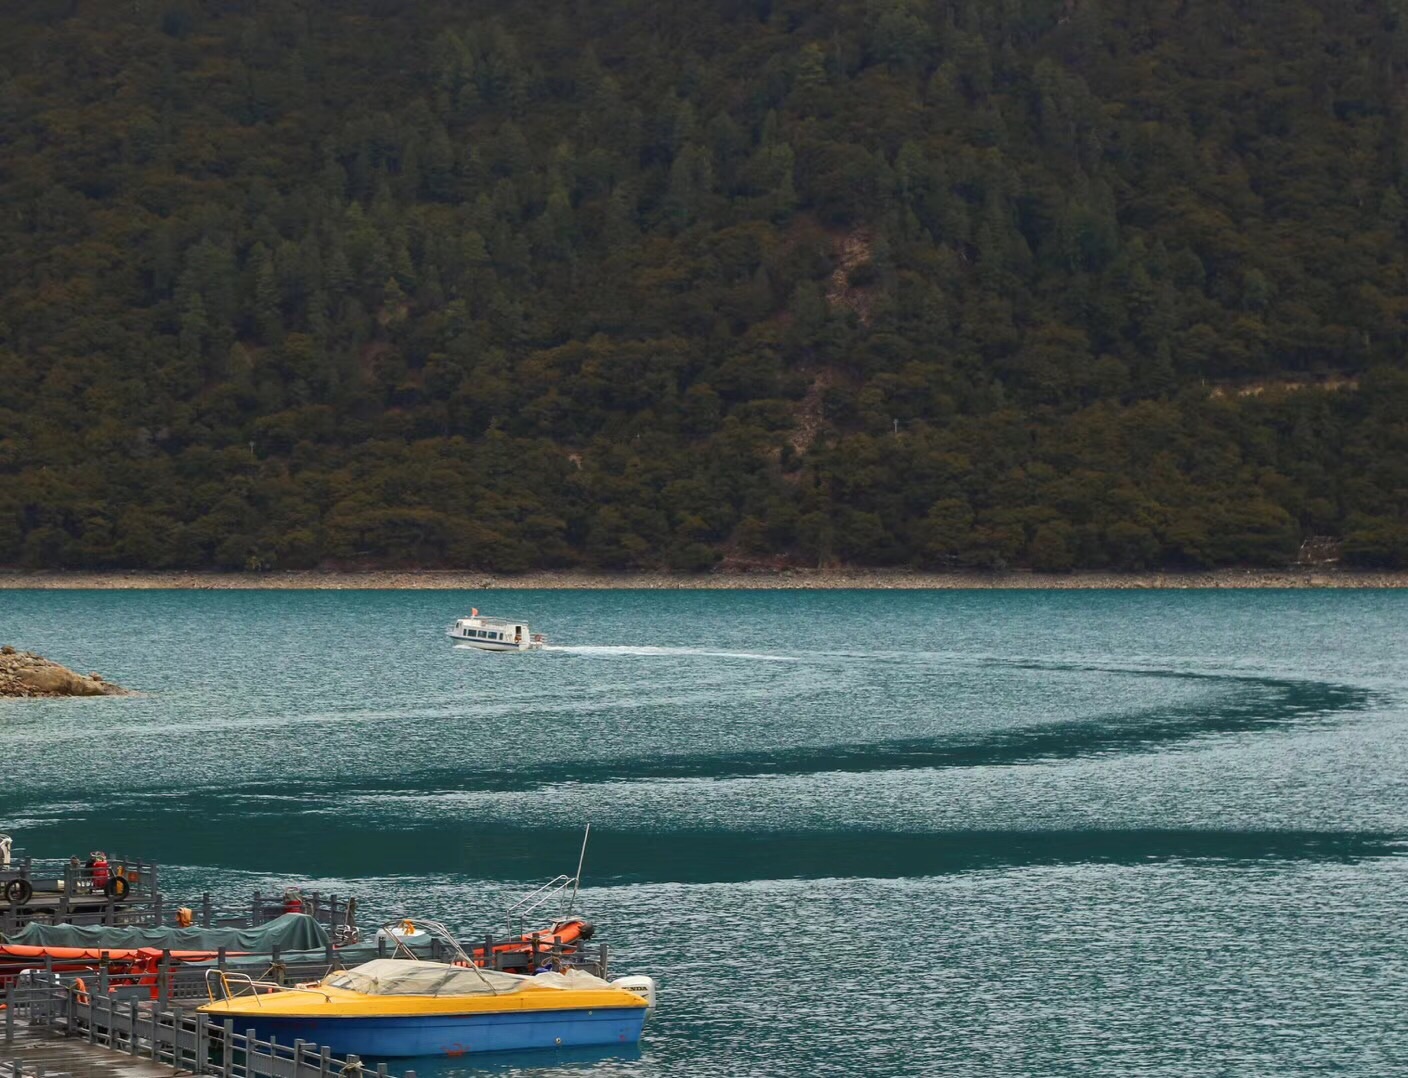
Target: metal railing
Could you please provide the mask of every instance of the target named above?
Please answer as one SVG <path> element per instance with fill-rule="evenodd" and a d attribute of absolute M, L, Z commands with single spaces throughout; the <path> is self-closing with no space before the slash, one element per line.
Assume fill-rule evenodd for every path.
<path fill-rule="evenodd" d="M 43 876 L 43 866 L 25 859 L 23 866 L 0 874 L 0 935 L 14 934 L 30 923 L 116 926 L 176 926 L 180 905 L 169 901 L 158 889 L 157 866 L 140 862 L 116 862 L 130 882 L 127 894 L 119 899 L 90 891 L 91 881 L 80 865 L 76 873 L 72 866 L 61 862 L 59 876 Z M 248 906 L 231 910 L 218 908 L 208 892 L 190 906 L 194 926 L 256 928 L 288 912 L 282 899 L 272 899 L 255 892 Z M 351 926 L 357 900 L 313 891 L 303 897 L 302 911 L 327 927 L 338 944 L 352 938 Z M 22 903 L 6 903 L 2 890 L 10 879 L 24 879 L 33 889 L 32 897 Z"/>
<path fill-rule="evenodd" d="M 57 923 L 116 925 L 148 923 L 150 907 L 161 905 L 157 866 L 138 859 L 114 857 L 107 860 L 106 888 L 98 883 L 102 876 L 86 865 L 60 859 L 36 859 L 24 856 L 14 858 L 8 868 L 0 868 L 0 932 L 15 932 L 33 920 Z"/>
<path fill-rule="evenodd" d="M 506 906 L 509 935 L 521 934 L 528 916 L 543 908 L 560 896 L 563 900 L 559 921 L 568 919 L 571 915 L 579 890 L 591 828 L 590 823 L 586 823 L 576 873 L 571 876 L 561 874 Z"/>
<path fill-rule="evenodd" d="M 298 911 L 309 915 L 332 931 L 352 922 L 355 918 L 356 900 L 334 894 L 325 896 L 315 890 L 302 896 L 302 908 Z M 257 927 L 277 918 L 290 911 L 281 897 L 266 896 L 256 891 L 249 907 L 248 922 L 249 927 Z"/>
<path fill-rule="evenodd" d="M 274 1038 L 259 1039 L 252 1028 L 238 1033 L 234 1019 L 213 1022 L 208 1014 L 163 1008 L 147 1000 L 67 985 L 34 981 L 11 985 L 4 995 L 7 1038 L 12 1038 L 16 1021 L 60 1029 L 69 1037 L 198 1075 L 214 1075 L 223 1078 L 362 1078 L 367 1074 L 390 1078 L 385 1063 L 366 1067 L 357 1056 L 335 1057 L 327 1047 L 299 1039 L 285 1045 Z M 415 1078 L 415 1071 L 406 1071 L 404 1078 Z"/>
<path fill-rule="evenodd" d="M 0 1078 L 74 1078 L 71 1074 L 67 1072 L 46 1070 L 42 1065 L 28 1064 L 19 1059 L 7 1061 L 0 1056 Z"/>
<path fill-rule="evenodd" d="M 577 892 L 577 878 L 572 875 L 559 875 L 505 908 L 508 918 L 508 935 L 515 936 L 522 933 L 529 917 L 556 899 L 562 899 L 562 920 L 566 919 L 572 909 L 572 896 Z"/>

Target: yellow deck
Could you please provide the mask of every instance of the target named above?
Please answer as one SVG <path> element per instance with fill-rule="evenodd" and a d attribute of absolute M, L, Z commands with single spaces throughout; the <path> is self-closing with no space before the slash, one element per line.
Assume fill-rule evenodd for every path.
<path fill-rule="evenodd" d="M 320 985 L 307 989 L 246 996 L 202 1005 L 198 1010 L 218 1017 L 295 1017 L 320 1018 L 405 1017 L 439 1015 L 466 1015 L 510 1012 L 624 1008 L 646 1008 L 647 1000 L 631 992 L 612 987 L 578 989 L 536 988 L 529 986 L 515 992 L 499 995 L 455 996 L 372 995 Z"/>

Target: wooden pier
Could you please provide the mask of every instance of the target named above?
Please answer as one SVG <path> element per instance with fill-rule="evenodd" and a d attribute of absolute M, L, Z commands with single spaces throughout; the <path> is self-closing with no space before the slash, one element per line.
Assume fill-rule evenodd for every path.
<path fill-rule="evenodd" d="M 0 1039 L 0 1078 L 128 1078 L 170 1078 L 174 1072 L 172 1067 L 94 1045 L 66 1036 L 63 1031 L 41 1026 L 33 1026 L 26 1020 L 15 1022 L 15 1034 L 12 1040 Z"/>
<path fill-rule="evenodd" d="M 214 1022 L 198 1011 L 148 999 L 145 992 L 110 993 L 95 984 L 93 991 L 31 979 L 27 984 L 14 983 L 5 991 L 0 1019 L 0 1078 L 169 1078 L 173 1075 L 209 1075 L 221 1078 L 391 1078 L 384 1063 L 367 1067 L 355 1056 L 336 1058 L 327 1047 L 300 1040 L 287 1044 L 258 1039 L 253 1030 L 237 1032 L 234 1021 Z M 404 1078 L 415 1078 L 415 1071 L 406 1071 Z"/>

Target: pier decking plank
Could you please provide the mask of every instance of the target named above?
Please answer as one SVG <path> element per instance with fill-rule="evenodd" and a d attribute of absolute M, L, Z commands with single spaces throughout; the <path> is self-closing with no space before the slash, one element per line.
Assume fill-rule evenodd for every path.
<path fill-rule="evenodd" d="M 20 1021 L 15 1024 L 15 1038 L 8 1042 L 0 1035 L 0 1069 L 0 1073 L 8 1073 L 8 1065 L 18 1062 L 26 1074 L 42 1070 L 48 1074 L 66 1074 L 76 1078 L 168 1078 L 188 1072 L 88 1043 L 78 1037 L 67 1037 L 59 1032 Z"/>

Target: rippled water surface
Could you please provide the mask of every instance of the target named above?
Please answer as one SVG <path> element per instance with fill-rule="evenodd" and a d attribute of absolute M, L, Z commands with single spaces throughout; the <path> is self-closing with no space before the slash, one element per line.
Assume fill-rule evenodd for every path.
<path fill-rule="evenodd" d="M 361 897 L 366 914 L 431 913 L 472 934 L 498 926 L 501 899 L 574 866 L 582 823 L 593 823 L 583 899 L 622 971 L 656 974 L 662 998 L 638 1051 L 462 1060 L 439 1074 L 778 1075 L 1379 1075 L 1408 1072 L 1408 708 L 1408 594 L 1389 592 L 494 592 L 0 592 L 0 639 L 145 691 L 136 699 L 0 702 L 0 827 L 37 855 L 119 849 L 161 861 L 173 899 L 211 890 L 232 900 L 292 880 Z M 471 605 L 529 619 L 556 647 L 537 654 L 487 654 L 451 647 L 443 628 Z"/>

